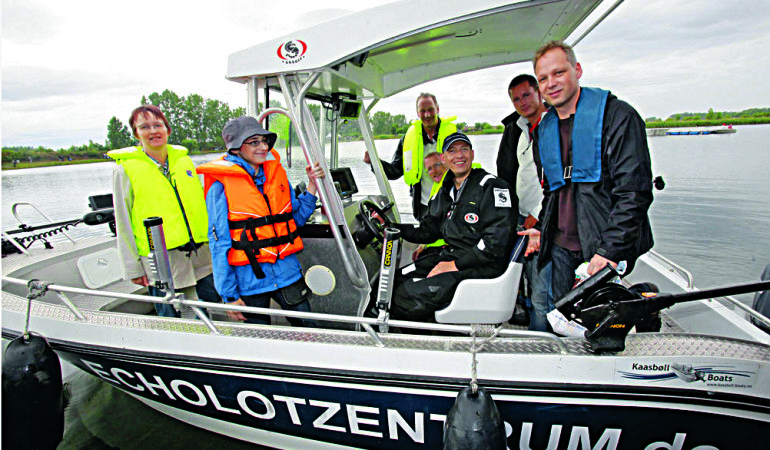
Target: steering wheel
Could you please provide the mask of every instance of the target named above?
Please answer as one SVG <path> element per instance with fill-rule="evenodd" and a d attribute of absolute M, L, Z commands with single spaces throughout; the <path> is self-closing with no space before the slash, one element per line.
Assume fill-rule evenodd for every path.
<path fill-rule="evenodd" d="M 392 222 L 382 209 L 375 203 L 369 200 L 361 200 L 359 203 L 359 211 L 364 225 L 376 238 L 380 242 L 384 242 L 384 229 L 392 226 Z M 376 218 L 372 217 L 372 213 L 376 213 L 384 222 L 382 222 Z"/>

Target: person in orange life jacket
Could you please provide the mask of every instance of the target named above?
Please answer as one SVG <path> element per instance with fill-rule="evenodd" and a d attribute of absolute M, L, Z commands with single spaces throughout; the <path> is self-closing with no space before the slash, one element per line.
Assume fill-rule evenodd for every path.
<path fill-rule="evenodd" d="M 126 278 L 139 285 L 148 287 L 150 295 L 164 297 L 165 293 L 151 285 L 147 276 L 151 271 L 148 261 L 148 244 L 142 220 L 155 214 L 164 218 L 163 226 L 167 240 L 175 241 L 168 252 L 175 289 L 182 292 L 186 299 L 199 299 L 217 303 L 221 301 L 214 287 L 210 252 L 206 240 L 206 213 L 202 189 L 198 180 L 194 165 L 185 148 L 168 144 L 171 127 L 163 112 L 155 105 L 143 105 L 133 110 L 129 119 L 134 137 L 140 141 L 141 147 L 132 147 L 108 152 L 118 163 L 113 172 L 113 202 L 116 221 L 117 247 Z M 179 313 L 169 304 L 154 304 L 158 316 L 179 317 Z"/>
<path fill-rule="evenodd" d="M 198 171 L 204 174 L 204 186 L 209 217 L 209 232 L 216 288 L 226 302 L 236 305 L 268 308 L 272 297 L 283 309 L 310 312 L 309 294 L 296 253 L 302 249 L 302 241 L 296 233 L 297 228 L 304 225 L 316 207 L 316 179 L 326 176 L 317 162 L 314 167 L 307 166 L 309 181 L 306 191 L 296 197 L 274 148 L 277 135 L 264 129 L 254 117 L 246 116 L 228 121 L 222 133 L 228 152 L 223 158 L 200 166 Z M 244 320 L 248 323 L 270 324 L 270 316 L 229 311 L 229 315 L 236 320 Z M 288 318 L 293 326 L 316 326 L 313 320 Z"/>

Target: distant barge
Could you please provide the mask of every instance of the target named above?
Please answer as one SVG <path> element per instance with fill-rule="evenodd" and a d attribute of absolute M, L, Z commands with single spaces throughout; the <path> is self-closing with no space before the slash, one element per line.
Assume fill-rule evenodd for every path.
<path fill-rule="evenodd" d="M 722 125 L 724 126 L 711 127 L 689 128 L 676 128 L 672 129 L 668 128 L 655 128 L 647 129 L 647 136 L 665 136 L 672 135 L 676 136 L 683 135 L 699 135 L 722 134 L 729 134 L 736 133 L 737 130 L 730 125 Z"/>

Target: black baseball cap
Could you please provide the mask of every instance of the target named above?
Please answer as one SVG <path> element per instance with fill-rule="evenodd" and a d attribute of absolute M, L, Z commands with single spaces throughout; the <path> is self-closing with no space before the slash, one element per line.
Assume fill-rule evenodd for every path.
<path fill-rule="evenodd" d="M 455 133 L 451 134 L 445 138 L 443 143 L 442 152 L 446 152 L 447 149 L 454 143 L 459 141 L 467 143 L 473 150 L 472 144 L 468 136 L 460 132 Z"/>

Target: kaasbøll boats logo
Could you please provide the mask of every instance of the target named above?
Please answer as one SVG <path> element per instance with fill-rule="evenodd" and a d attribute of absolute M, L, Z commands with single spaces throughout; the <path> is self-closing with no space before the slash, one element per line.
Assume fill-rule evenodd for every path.
<path fill-rule="evenodd" d="M 307 50 L 307 45 L 303 40 L 295 39 L 280 44 L 277 50 L 277 54 L 283 64 L 293 64 L 297 63 L 303 59 Z"/>
<path fill-rule="evenodd" d="M 758 370 L 758 366 L 743 364 L 737 365 L 705 364 L 699 365 L 676 363 L 662 363 L 636 362 L 630 364 L 629 370 L 619 370 L 618 374 L 624 379 L 645 382 L 660 382 L 672 380 L 679 380 L 687 383 L 702 382 L 707 385 L 727 387 L 752 388 L 755 383 Z"/>

